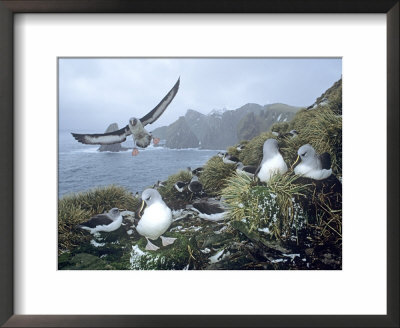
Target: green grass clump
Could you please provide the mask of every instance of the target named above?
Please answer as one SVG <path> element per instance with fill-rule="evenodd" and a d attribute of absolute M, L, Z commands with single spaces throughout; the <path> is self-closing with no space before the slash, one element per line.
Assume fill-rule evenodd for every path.
<path fill-rule="evenodd" d="M 270 138 L 277 138 L 270 132 L 265 132 L 252 139 L 247 143 L 245 148 L 240 152 L 239 158 L 241 162 L 245 165 L 258 165 L 262 158 L 263 154 L 263 145 L 266 140 Z"/>
<path fill-rule="evenodd" d="M 289 131 L 289 122 L 277 122 L 279 123 L 275 123 L 272 125 L 270 130 L 274 132 L 281 133 L 285 133 Z"/>
<path fill-rule="evenodd" d="M 164 201 L 169 202 L 173 201 L 177 198 L 180 197 L 184 197 L 185 195 L 178 192 L 174 187 L 175 183 L 179 181 L 186 182 L 190 182 L 190 181 L 192 177 L 192 173 L 188 170 L 182 170 L 177 173 L 170 176 L 168 178 L 163 184 L 164 184 L 164 186 L 159 188 L 158 192 L 159 191 Z"/>
<path fill-rule="evenodd" d="M 227 150 L 228 154 L 229 154 L 238 158 L 239 158 L 240 153 L 241 152 L 237 150 L 237 146 L 239 145 L 235 145 L 235 146 L 228 147 Z"/>
<path fill-rule="evenodd" d="M 220 191 L 226 184 L 226 179 L 232 175 L 235 171 L 235 164 L 225 164 L 220 157 L 214 156 L 204 165 L 203 170 L 199 178 L 199 180 L 203 185 L 204 190 L 210 195 L 217 195 Z"/>
<path fill-rule="evenodd" d="M 255 185 L 252 179 L 245 175 L 235 174 L 228 181 L 227 187 L 222 190 L 221 194 L 229 208 L 228 217 L 230 220 L 243 221 L 250 227 L 250 231 L 262 228 L 268 228 L 271 236 L 277 239 L 284 239 L 290 237 L 293 231 L 299 230 L 304 227 L 307 220 L 307 217 L 301 206 L 295 201 L 296 197 L 303 196 L 303 192 L 307 186 L 295 184 L 296 177 L 287 174 L 283 175 L 275 175 L 267 184 Z"/>
<path fill-rule="evenodd" d="M 83 242 L 91 238 L 77 226 L 91 217 L 97 214 L 103 213 L 115 207 L 132 211 L 135 211 L 139 204 L 139 201 L 133 197 L 131 193 L 122 187 L 113 185 L 105 187 L 98 188 L 84 192 L 65 196 L 58 201 L 58 239 L 59 253 L 72 249 Z"/>

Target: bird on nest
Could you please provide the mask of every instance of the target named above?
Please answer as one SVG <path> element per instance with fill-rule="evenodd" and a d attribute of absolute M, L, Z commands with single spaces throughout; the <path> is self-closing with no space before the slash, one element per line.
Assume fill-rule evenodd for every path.
<path fill-rule="evenodd" d="M 113 208 L 107 213 L 102 214 L 98 214 L 77 226 L 80 228 L 88 231 L 92 234 L 95 234 L 99 232 L 109 232 L 114 231 L 120 228 L 123 219 L 121 214 L 118 208 Z"/>
<path fill-rule="evenodd" d="M 325 201 L 328 202 L 330 208 L 334 210 L 341 209 L 342 205 L 342 185 L 338 178 L 332 173 L 330 154 L 326 152 L 318 155 L 314 148 L 309 144 L 305 144 L 298 149 L 298 157 L 291 167 L 295 174 L 299 176 L 296 182 L 303 184 L 310 184 L 314 186 L 314 193 L 325 195 Z"/>
<path fill-rule="evenodd" d="M 173 244 L 176 239 L 162 236 L 169 228 L 172 222 L 172 213 L 169 207 L 166 205 L 158 191 L 154 189 L 145 189 L 142 194 L 142 204 L 139 213 L 140 219 L 136 227 L 137 232 L 141 235 L 145 237 L 147 241 L 146 250 L 156 251 L 160 248 L 149 241 L 148 239 L 155 240 L 161 237 L 162 245 L 165 246 Z"/>
<path fill-rule="evenodd" d="M 206 199 L 198 200 L 187 206 L 187 208 L 196 212 L 200 218 L 211 221 L 219 221 L 224 220 L 227 213 L 227 209 L 221 204 L 221 202 L 211 198 Z"/>
<path fill-rule="evenodd" d="M 282 174 L 286 173 L 288 169 L 286 164 L 281 154 L 280 154 L 277 140 L 270 138 L 265 141 L 263 147 L 263 157 L 261 163 L 258 168 L 255 174 L 262 182 L 268 182 L 271 177 L 275 174 Z"/>
<path fill-rule="evenodd" d="M 316 180 L 323 180 L 328 178 L 332 174 L 330 154 L 326 152 L 320 155 L 318 155 L 313 147 L 309 144 L 305 144 L 298 149 L 298 154 L 297 158 L 295 162 L 292 166 L 296 175 L 309 178 Z"/>
<path fill-rule="evenodd" d="M 121 129 L 110 133 L 98 134 L 82 134 L 72 133 L 72 136 L 79 142 L 85 144 L 108 145 L 124 142 L 129 135 L 132 135 L 134 142 L 134 147 L 132 152 L 132 156 L 136 156 L 139 152 L 136 146 L 143 148 L 145 148 L 150 145 L 152 138 L 155 145 L 160 141 L 159 138 L 155 138 L 143 128 L 147 125 L 153 123 L 161 116 L 178 92 L 180 81 L 180 77 L 174 86 L 155 108 L 140 119 L 133 117 L 129 119 L 128 125 Z"/>

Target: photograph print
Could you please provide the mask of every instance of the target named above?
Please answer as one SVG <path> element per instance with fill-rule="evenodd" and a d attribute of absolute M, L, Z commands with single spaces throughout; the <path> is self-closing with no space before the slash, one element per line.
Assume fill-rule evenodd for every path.
<path fill-rule="evenodd" d="M 61 57 L 58 64 L 58 270 L 342 270 L 342 58 L 87 58 Z"/>

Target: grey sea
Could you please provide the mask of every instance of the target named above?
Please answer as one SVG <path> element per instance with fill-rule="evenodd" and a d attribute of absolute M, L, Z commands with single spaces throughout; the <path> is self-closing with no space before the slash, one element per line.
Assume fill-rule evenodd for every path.
<path fill-rule="evenodd" d="M 156 147 L 152 145 L 140 151 L 139 155 L 135 157 L 130 154 L 133 143 L 132 138 L 121 145 L 131 150 L 116 153 L 110 152 L 97 152 L 98 146 L 79 144 L 68 131 L 59 131 L 58 179 L 58 194 L 59 198 L 71 193 L 83 192 L 95 188 L 113 184 L 123 186 L 133 193 L 137 191 L 141 193 L 145 188 L 152 186 L 159 180 L 163 181 L 170 175 L 188 167 L 195 168 L 204 165 L 209 158 L 217 154 L 219 150 L 185 149 L 170 149 L 163 147 Z"/>

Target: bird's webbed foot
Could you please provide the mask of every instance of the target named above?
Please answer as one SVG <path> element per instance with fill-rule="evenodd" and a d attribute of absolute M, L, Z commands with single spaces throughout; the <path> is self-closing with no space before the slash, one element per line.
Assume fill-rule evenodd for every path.
<path fill-rule="evenodd" d="M 136 148 L 133 148 L 132 152 L 132 156 L 136 156 L 140 153 L 139 152 L 138 148 L 134 147 Z"/>
<path fill-rule="evenodd" d="M 159 249 L 159 247 L 158 247 L 152 243 L 150 242 L 148 238 L 146 238 L 147 242 L 147 244 L 145 248 L 147 250 L 151 251 L 155 251 Z"/>
<path fill-rule="evenodd" d="M 162 244 L 163 246 L 167 246 L 173 244 L 177 238 L 166 237 L 160 236 L 161 240 L 162 240 Z"/>

